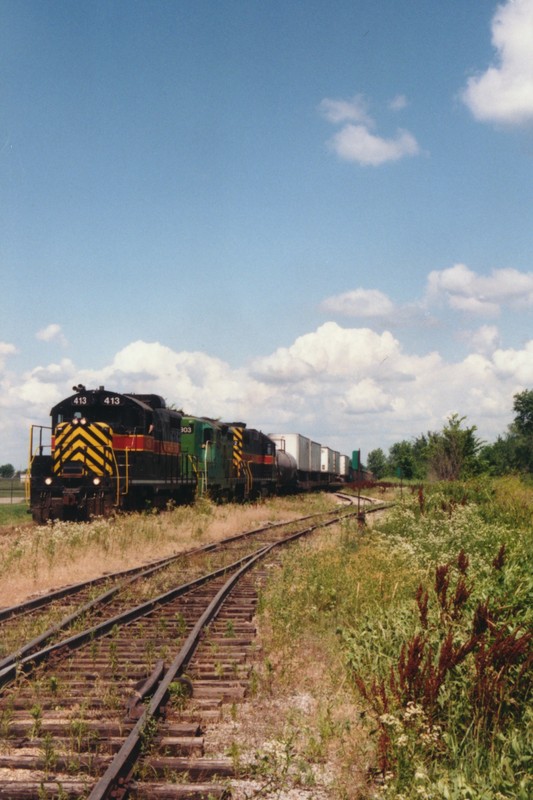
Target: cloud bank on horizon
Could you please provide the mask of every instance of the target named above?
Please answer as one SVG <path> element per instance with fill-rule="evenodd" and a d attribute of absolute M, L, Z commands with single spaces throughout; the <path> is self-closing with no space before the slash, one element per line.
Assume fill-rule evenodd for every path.
<path fill-rule="evenodd" d="M 481 276 L 461 263 L 444 270 L 430 272 L 422 298 L 405 310 L 380 291 L 362 288 L 323 300 L 322 309 L 335 315 L 364 321 L 366 327 L 346 327 L 331 319 L 282 348 L 238 368 L 203 352 L 178 352 L 159 342 L 134 341 L 116 353 L 111 363 L 89 370 L 67 357 L 18 375 L 9 371 L 9 359 L 18 351 L 13 343 L 0 342 L 1 419 L 0 430 L 6 459 L 21 462 L 20 442 L 30 421 L 46 424 L 49 407 L 70 394 L 73 383 L 105 387 L 122 392 L 155 392 L 189 413 L 228 419 L 240 419 L 269 433 L 272 429 L 304 433 L 347 452 L 359 446 L 364 452 L 441 427 L 451 413 L 465 415 L 489 441 L 504 432 L 511 419 L 513 394 L 533 384 L 533 338 L 518 348 L 502 348 L 497 326 L 479 323 L 482 316 L 491 318 L 509 308 L 517 315 L 533 306 L 533 274 L 504 269 Z M 382 324 L 399 319 L 402 327 L 411 322 L 423 337 L 422 314 L 438 314 L 441 305 L 460 315 L 464 327 L 457 332 L 471 351 L 461 360 L 450 361 L 434 350 L 419 356 Z M 55 322 L 35 336 L 66 345 L 64 333 Z"/>

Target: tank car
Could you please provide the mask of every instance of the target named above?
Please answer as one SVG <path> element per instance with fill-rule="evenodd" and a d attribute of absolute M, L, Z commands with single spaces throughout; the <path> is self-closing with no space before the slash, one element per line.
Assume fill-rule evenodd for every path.
<path fill-rule="evenodd" d="M 328 474 L 321 471 L 321 454 L 322 448 L 320 444 L 298 433 L 270 433 L 270 437 L 276 445 L 278 459 L 282 458 L 281 454 L 289 458 L 296 468 L 295 481 L 295 487 L 301 491 L 310 491 L 328 486 Z"/>
<path fill-rule="evenodd" d="M 30 449 L 30 506 L 34 520 L 41 522 L 57 519 L 84 520 L 93 516 L 108 515 L 117 509 L 132 510 L 150 506 L 163 507 L 170 501 L 182 502 L 194 496 L 196 478 L 189 461 L 182 453 L 180 444 L 182 413 L 167 408 L 163 398 L 154 394 L 122 394 L 108 391 L 102 386 L 91 391 L 79 384 L 73 388 L 74 394 L 54 406 L 51 411 L 51 427 L 32 426 Z M 45 442 L 49 433 L 50 443 Z"/>

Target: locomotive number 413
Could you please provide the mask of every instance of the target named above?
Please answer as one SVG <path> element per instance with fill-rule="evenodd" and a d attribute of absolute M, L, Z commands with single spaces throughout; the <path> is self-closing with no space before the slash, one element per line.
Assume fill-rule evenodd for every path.
<path fill-rule="evenodd" d="M 103 404 L 110 406 L 118 406 L 122 404 L 122 398 L 119 396 L 106 396 L 102 401 Z M 72 401 L 74 405 L 79 406 L 86 406 L 92 403 L 91 399 L 87 396 L 83 395 L 78 395 Z"/>

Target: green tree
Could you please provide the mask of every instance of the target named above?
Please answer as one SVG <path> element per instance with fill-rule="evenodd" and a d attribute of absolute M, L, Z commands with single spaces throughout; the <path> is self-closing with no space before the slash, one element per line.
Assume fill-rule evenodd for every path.
<path fill-rule="evenodd" d="M 525 436 L 533 436 L 533 390 L 525 390 L 514 395 L 513 409 L 515 413 L 514 426 L 518 434 Z"/>
<path fill-rule="evenodd" d="M 0 477 L 9 479 L 14 477 L 15 473 L 15 469 L 13 465 L 9 463 L 0 466 Z"/>
<path fill-rule="evenodd" d="M 381 447 L 368 452 L 367 463 L 367 468 L 378 480 L 385 474 L 387 463 L 386 457 Z"/>
<path fill-rule="evenodd" d="M 503 436 L 499 436 L 495 442 L 484 446 L 480 449 L 479 458 L 482 470 L 492 475 L 503 475 L 515 470 L 517 461 L 516 450 L 516 437 L 508 433 Z"/>
<path fill-rule="evenodd" d="M 480 471 L 480 465 L 478 459 L 478 455 L 483 443 L 474 435 L 478 427 L 474 426 L 465 428 L 461 427 L 466 418 L 453 413 L 441 432 L 430 433 L 428 437 L 428 476 L 441 480 L 455 480 L 467 477 Z"/>
<path fill-rule="evenodd" d="M 508 439 L 512 442 L 514 459 L 513 460 L 513 465 L 516 470 L 529 472 L 533 472 L 533 390 L 525 390 L 514 395 L 513 409 L 515 413 L 515 417 L 513 422 L 509 427 Z"/>
<path fill-rule="evenodd" d="M 406 440 L 393 444 L 389 450 L 388 465 L 389 474 L 408 479 L 415 477 L 415 461 L 413 447 L 412 443 Z"/>
<path fill-rule="evenodd" d="M 418 479 L 424 479 L 427 474 L 428 450 L 428 436 L 422 434 L 415 438 L 413 445 L 414 477 Z"/>

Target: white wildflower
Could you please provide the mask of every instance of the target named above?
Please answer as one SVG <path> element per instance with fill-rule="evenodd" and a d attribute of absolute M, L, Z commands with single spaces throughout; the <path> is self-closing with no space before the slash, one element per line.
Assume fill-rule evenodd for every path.
<path fill-rule="evenodd" d="M 379 721 L 385 726 L 398 729 L 398 728 L 402 729 L 402 723 L 398 718 L 393 715 L 389 714 L 383 714 L 379 716 Z"/>

